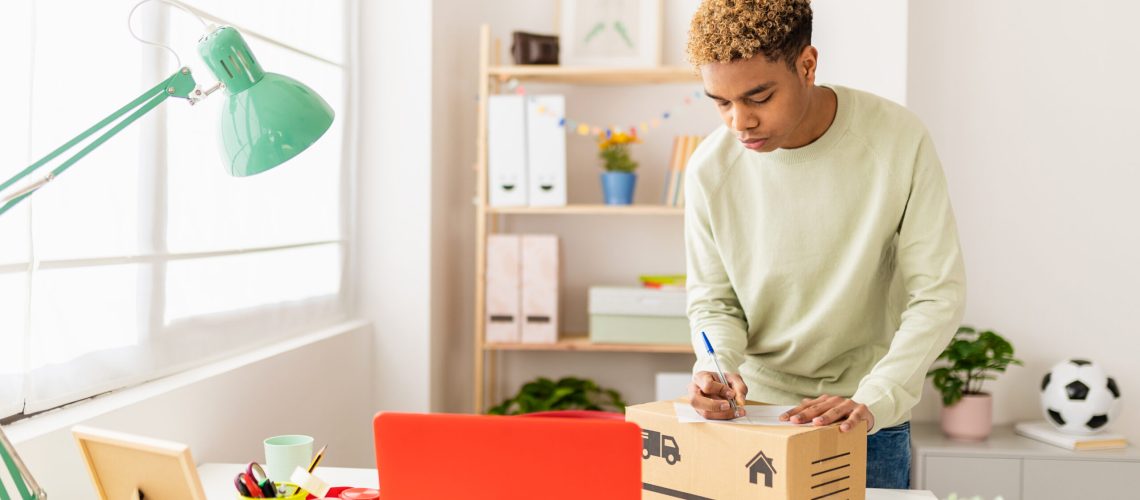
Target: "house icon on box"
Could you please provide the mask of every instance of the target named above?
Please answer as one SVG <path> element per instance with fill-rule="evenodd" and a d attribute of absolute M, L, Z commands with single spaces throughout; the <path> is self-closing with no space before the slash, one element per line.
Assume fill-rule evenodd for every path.
<path fill-rule="evenodd" d="M 746 466 L 748 470 L 750 483 L 754 484 L 758 484 L 757 475 L 764 475 L 764 487 L 772 487 L 773 476 L 777 473 L 773 465 L 773 460 L 760 451 L 750 460 Z"/>

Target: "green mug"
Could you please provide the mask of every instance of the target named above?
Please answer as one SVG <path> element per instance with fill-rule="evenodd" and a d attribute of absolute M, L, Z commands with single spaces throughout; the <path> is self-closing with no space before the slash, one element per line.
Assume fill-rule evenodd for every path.
<path fill-rule="evenodd" d="M 281 435 L 268 438 L 264 440 L 266 473 L 270 479 L 276 482 L 286 482 L 290 481 L 291 476 L 296 467 L 307 468 L 312 458 L 314 440 L 311 436 L 301 435 Z"/>

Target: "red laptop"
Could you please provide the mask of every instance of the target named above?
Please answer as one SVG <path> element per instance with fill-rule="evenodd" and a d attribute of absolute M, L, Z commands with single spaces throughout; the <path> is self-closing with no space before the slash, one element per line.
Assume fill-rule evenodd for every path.
<path fill-rule="evenodd" d="M 637 424 L 621 421 L 554 418 L 537 418 L 436 414 L 412 414 L 381 412 L 374 417 L 374 433 L 381 498 L 385 500 L 425 499 L 568 499 L 592 499 L 635 500 L 641 498 L 641 432 Z"/>

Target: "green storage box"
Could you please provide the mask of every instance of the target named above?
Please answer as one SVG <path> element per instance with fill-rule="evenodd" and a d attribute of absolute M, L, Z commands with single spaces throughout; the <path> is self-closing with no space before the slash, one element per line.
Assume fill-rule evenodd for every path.
<path fill-rule="evenodd" d="M 592 343 L 623 344 L 656 344 L 691 345 L 689 325 L 686 313 L 686 294 L 684 290 L 665 290 L 635 287 L 590 287 L 589 292 L 589 336 Z"/>

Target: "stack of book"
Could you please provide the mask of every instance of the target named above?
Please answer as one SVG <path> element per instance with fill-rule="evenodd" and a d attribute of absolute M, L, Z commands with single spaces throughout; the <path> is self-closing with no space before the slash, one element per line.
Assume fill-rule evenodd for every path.
<path fill-rule="evenodd" d="M 684 206 L 684 176 L 685 168 L 692 154 L 702 139 L 702 136 L 690 135 L 675 137 L 672 150 L 669 167 L 666 178 L 665 187 L 662 197 L 662 203 L 667 206 Z"/>
<path fill-rule="evenodd" d="M 1017 422 L 1014 427 L 1016 433 L 1020 435 L 1056 446 L 1073 450 L 1093 450 L 1123 448 L 1128 447 L 1128 440 L 1122 435 L 1118 434 L 1102 433 L 1091 435 L 1077 435 L 1065 433 L 1058 430 L 1045 421 Z"/>

